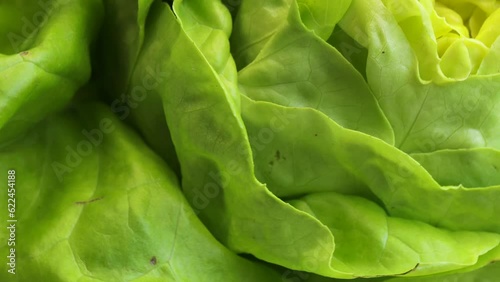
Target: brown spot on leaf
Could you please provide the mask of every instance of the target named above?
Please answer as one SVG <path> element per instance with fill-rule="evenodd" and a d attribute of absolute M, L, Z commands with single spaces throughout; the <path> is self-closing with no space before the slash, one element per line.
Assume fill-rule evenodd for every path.
<path fill-rule="evenodd" d="M 151 265 L 156 265 L 157 263 L 157 259 L 154 255 L 150 260 Z"/>
<path fill-rule="evenodd" d="M 29 55 L 29 51 L 24 51 L 20 53 L 21 56 L 25 56 Z"/>
<path fill-rule="evenodd" d="M 281 154 L 279 150 L 277 150 L 275 154 L 276 161 L 277 159 L 279 161 L 281 158 Z"/>
<path fill-rule="evenodd" d="M 83 205 L 88 204 L 93 202 L 98 201 L 104 198 L 102 197 L 97 197 L 99 198 L 95 198 L 87 201 L 79 201 L 74 203 L 78 205 Z"/>

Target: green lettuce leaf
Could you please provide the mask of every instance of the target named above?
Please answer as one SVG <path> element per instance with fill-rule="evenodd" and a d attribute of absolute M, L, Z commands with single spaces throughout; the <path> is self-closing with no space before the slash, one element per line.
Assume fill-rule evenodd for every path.
<path fill-rule="evenodd" d="M 258 1 L 198 0 L 134 0 L 116 1 L 44 0 L 37 2 L 19 0 L 0 4 L 0 45 L 0 170 L 16 169 L 16 243 L 17 275 L 11 276 L 5 263 L 0 281 L 339 281 L 497 281 L 500 256 L 500 206 L 500 166 L 499 103 L 500 6 L 496 0 L 341 0 L 337 1 L 283 0 Z M 2 244 L 0 252 L 9 256 L 11 246 Z M 8 242 L 9 232 L 0 232 L 0 240 Z M 7 220 L 8 213 L 0 213 L 0 220 Z M 2 194 L 0 200 L 6 202 L 9 194 Z"/>
<path fill-rule="evenodd" d="M 102 2 L 96 0 L 86 1 L 73 0 L 69 1 L 40 1 L 11 1 L 0 4 L 2 13 L 10 15 L 0 21 L 0 26 L 9 30 L 6 41 L 3 36 L 0 42 L 0 119 L 0 143 L 8 142 L 31 127 L 50 113 L 61 109 L 72 97 L 81 86 L 89 80 L 91 71 L 89 46 L 94 38 L 99 27 L 103 12 Z M 10 22 L 11 17 L 16 20 Z"/>
<path fill-rule="evenodd" d="M 356 277 L 364 277 L 399 274 L 409 276 L 419 276 L 440 273 L 476 264 L 479 256 L 498 246 L 500 235 L 491 233 L 453 232 L 436 228 L 420 222 L 393 217 L 388 217 L 382 209 L 374 203 L 360 197 L 346 196 L 335 193 L 319 193 L 308 195 L 297 200 L 289 201 L 292 205 L 311 214 L 328 226 L 335 238 L 336 246 L 332 261 L 332 267 L 346 273 L 351 273 Z"/>
<path fill-rule="evenodd" d="M 290 8 L 293 6 L 298 5 L 302 20 L 307 28 L 323 39 L 327 39 L 333 31 L 334 28 L 346 11 L 352 0 L 339 0 L 334 3 L 329 1 L 291 0 L 258 0 L 254 1 L 242 0 L 235 18 L 234 31 L 231 41 L 231 50 L 235 58 L 238 67 L 242 68 L 254 60 L 272 36 L 277 32 L 288 16 Z"/>
<path fill-rule="evenodd" d="M 155 4 L 150 17 L 142 54 L 136 66 L 135 75 L 139 77 L 146 72 L 148 66 L 159 65 L 164 75 L 164 82 L 152 91 L 162 98 L 167 121 L 181 166 L 183 192 L 199 216 L 215 237 L 236 252 L 249 253 L 258 258 L 292 268 L 307 270 L 302 253 L 318 252 L 318 258 L 328 263 L 333 245 L 333 239 L 326 227 L 312 217 L 295 209 L 277 198 L 255 179 L 249 144 L 243 122 L 231 94 L 227 91 L 218 74 L 193 41 L 183 30 L 168 7 L 162 4 Z M 184 68 L 195 71 L 183 72 L 173 71 Z M 323 243 L 326 247 L 322 248 L 310 241 Z M 161 39 L 166 37 L 172 39 L 167 41 Z"/>
<path fill-rule="evenodd" d="M 500 151 L 488 148 L 474 148 L 476 149 L 448 150 L 437 151 L 432 153 L 412 154 L 411 156 L 421 164 L 432 176 L 437 182 L 444 186 L 457 185 L 462 185 L 466 187 L 484 187 L 500 185 Z"/>
<path fill-rule="evenodd" d="M 498 130 L 500 118 L 498 109 L 500 96 L 496 95 L 500 79 L 500 73 L 488 75 L 472 75 L 463 80 L 450 79 L 444 80 L 425 77 L 421 72 L 426 72 L 426 59 L 431 59 L 427 45 L 430 29 L 430 23 L 421 20 L 424 16 L 424 9 L 410 8 L 420 4 L 415 1 L 402 2 L 370 0 L 366 1 L 354 1 L 339 24 L 344 31 L 368 50 L 366 73 L 368 84 L 376 97 L 382 110 L 393 128 L 397 147 L 407 152 L 419 153 L 447 149 L 474 148 L 483 147 L 500 148 Z M 423 51 L 425 56 L 418 54 Z"/>
<path fill-rule="evenodd" d="M 92 103 L 83 105 L 47 119 L 30 132 L 24 141 L 0 149 L 0 168 L 5 171 L 14 167 L 17 172 L 17 235 L 16 242 L 17 272 L 14 276 L 6 271 L 7 264 L 2 265 L 0 280 L 7 281 L 184 281 L 279 281 L 280 274 L 267 267 L 240 257 L 228 250 L 218 242 L 202 224 L 183 196 L 174 173 L 132 130 L 126 127 L 104 105 Z M 0 249 L 2 254 L 7 255 L 9 247 L 3 244 Z M 1 232 L 0 239 L 6 243 L 8 234 Z M 2 193 L 0 199 L 7 203 L 7 193 Z M 0 217 L 5 223 L 7 214 L 2 212 Z"/>
<path fill-rule="evenodd" d="M 498 197 L 499 187 L 484 188 L 440 187 L 422 167 L 408 155 L 377 139 L 361 133 L 341 128 L 325 116 L 311 109 L 280 108 L 267 102 L 254 102 L 245 97 L 242 112 L 254 152 L 256 174 L 262 182 L 266 182 L 273 193 L 290 200 L 296 206 L 316 216 L 331 228 L 336 247 L 333 253 L 332 268 L 347 273 L 352 273 L 353 277 L 402 274 L 412 270 L 407 275 L 420 275 L 450 271 L 454 267 L 447 263 L 459 257 L 454 254 L 434 256 L 417 245 L 433 244 L 428 249 L 458 249 L 449 245 L 456 241 L 447 235 L 443 237 L 439 234 L 450 234 L 446 229 L 470 231 L 482 231 L 487 230 L 498 233 L 499 229 L 492 220 L 493 209 Z M 369 227 L 376 212 L 367 210 L 363 213 L 360 207 L 354 208 L 353 218 L 344 219 L 349 212 L 341 209 L 331 210 L 338 206 L 346 205 L 352 195 L 362 196 L 365 204 L 374 208 L 380 203 L 392 218 L 403 217 L 394 221 L 402 224 L 401 230 L 412 230 L 401 238 L 404 244 L 392 246 L 388 250 L 388 257 L 379 257 L 385 254 L 373 242 L 384 239 L 383 233 L 371 233 L 359 230 L 365 225 Z M 499 245 L 495 241 L 491 247 L 472 256 L 469 265 L 480 263 L 479 258 L 490 251 L 488 260 L 499 259 L 499 253 L 491 250 Z M 307 199 L 310 195 L 325 202 L 313 211 L 301 204 L 302 197 Z M 257 141 L 263 129 L 275 129 L 265 143 Z M 379 259 L 385 261 L 377 268 L 373 262 Z M 456 263 L 456 269 L 463 268 L 468 264 Z M 360 247 L 363 251 L 354 248 L 358 242 L 364 242 Z M 273 126 L 273 121 L 280 120 L 279 127 Z M 339 199 L 324 193 L 329 191 Z M 365 234 L 362 240 L 355 234 Z M 379 205 L 379 214 L 385 214 Z M 387 225 L 374 223 L 380 228 Z M 314 272 L 329 276 L 327 272 Z M 423 235 L 411 235 L 422 231 Z M 417 264 L 422 266 L 418 269 L 413 269 Z M 354 224 L 356 217 L 361 222 Z M 418 243 L 419 238 L 424 238 L 423 242 Z M 338 250 L 340 258 L 335 259 Z M 373 255 L 366 257 L 360 253 Z M 402 256 L 389 256 L 394 253 Z"/>
<path fill-rule="evenodd" d="M 239 82 L 243 92 L 252 99 L 271 102 L 290 107 L 303 107 L 314 108 L 324 113 L 343 126 L 370 134 L 392 143 L 394 136 L 391 128 L 362 76 L 343 58 L 341 54 L 312 32 L 308 31 L 301 21 L 296 4 L 293 4 L 289 16 L 264 47 L 254 61 L 239 72 Z M 341 2 L 338 3 L 339 9 L 341 9 Z"/>
<path fill-rule="evenodd" d="M 257 175 L 265 177 L 259 179 L 267 183 L 270 190 L 281 196 L 289 197 L 313 192 L 332 191 L 365 196 L 376 195 L 390 215 L 422 221 L 435 226 L 456 230 L 500 232 L 500 224 L 491 217 L 498 212 L 496 203 L 500 198 L 500 186 L 465 188 L 461 185 L 453 186 L 440 186 L 420 164 L 405 153 L 377 138 L 355 131 L 342 128 L 324 115 L 312 109 L 303 108 L 287 108 L 266 102 L 255 102 L 244 98 L 243 116 L 252 145 L 256 148 L 254 157 Z M 263 147 L 256 138 L 262 130 L 276 128 L 273 121 L 284 117 L 288 118 L 287 122 L 282 122 Z"/>

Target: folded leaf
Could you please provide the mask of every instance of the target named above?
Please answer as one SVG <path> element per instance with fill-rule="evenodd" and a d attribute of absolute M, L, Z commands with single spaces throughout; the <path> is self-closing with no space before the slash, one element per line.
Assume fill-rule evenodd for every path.
<path fill-rule="evenodd" d="M 418 55 L 421 47 L 425 49 L 425 40 L 421 38 L 429 35 L 417 16 L 408 16 L 408 21 L 419 23 L 419 28 L 413 29 L 404 21 L 398 22 L 401 11 L 410 11 L 423 17 L 422 11 L 406 8 L 393 1 L 383 1 L 393 3 L 394 7 L 377 0 L 362 1 L 354 0 L 339 25 L 345 32 L 368 49 L 366 72 L 368 83 L 377 99 L 382 110 L 393 128 L 397 147 L 407 152 L 418 153 L 447 149 L 472 148 L 483 147 L 500 148 L 498 128 L 500 119 L 498 110 L 500 99 L 497 89 L 500 84 L 500 75 L 496 73 L 487 76 L 473 75 L 462 81 L 450 80 L 443 81 L 439 80 L 424 81 L 418 69 L 426 62 Z M 430 59 L 426 50 L 424 59 Z M 414 32 L 419 36 L 412 40 Z M 417 49 L 413 44 L 420 44 Z M 398 14 L 392 13 L 398 10 Z"/>
<path fill-rule="evenodd" d="M 249 253 L 260 259 L 296 269 L 309 270 L 303 254 L 314 251 L 319 259 L 329 262 L 331 251 L 334 247 L 332 235 L 319 221 L 281 201 L 268 191 L 266 187 L 254 178 L 251 152 L 243 122 L 236 109 L 234 101 L 221 83 L 218 75 L 191 39 L 186 35 L 168 7 L 162 4 L 155 4 L 149 19 L 151 33 L 146 34 L 143 52 L 134 72 L 138 75 L 152 65 L 157 65 L 164 76 L 164 81 L 153 91 L 162 98 L 167 121 L 181 166 L 183 192 L 202 220 L 216 238 L 237 252 Z M 326 248 L 320 248 L 312 242 L 323 242 Z M 195 71 L 184 72 L 174 71 L 185 68 Z"/>
<path fill-rule="evenodd" d="M 410 155 L 417 161 L 428 171 L 439 184 L 444 186 L 459 185 L 466 187 L 484 187 L 500 185 L 500 151 L 487 148 L 475 148 L 477 149 L 457 150 L 449 150 L 437 151 L 432 153 L 416 154 Z"/>
<path fill-rule="evenodd" d="M 440 186 L 422 166 L 407 154 L 381 140 L 360 132 L 344 129 L 320 112 L 306 108 L 288 108 L 266 102 L 256 102 L 247 98 L 242 100 L 242 113 L 250 136 L 256 136 L 264 129 L 276 129 L 264 145 L 259 145 L 259 139 L 250 138 L 253 147 L 257 148 L 254 159 L 258 176 L 266 176 L 260 180 L 269 183 L 269 189 L 274 192 L 275 182 L 278 195 L 298 195 L 321 191 L 333 191 L 370 197 L 371 193 L 379 199 L 390 215 L 424 222 L 434 226 L 457 230 L 500 232 L 499 221 L 494 220 L 494 215 L 499 212 L 497 203 L 500 199 L 500 186 L 465 188 L 461 186 Z M 287 116 L 289 121 L 280 123 L 278 129 L 274 123 Z M 269 162 L 279 156 L 281 161 L 274 162 L 271 167 Z M 308 169 L 323 166 L 316 171 Z M 285 187 L 291 187 L 290 193 Z M 326 174 L 329 169 L 332 173 Z M 295 180 L 300 171 L 300 176 Z"/>
<path fill-rule="evenodd" d="M 42 119 L 48 114 L 61 109 L 90 77 L 90 56 L 89 46 L 96 34 L 102 17 L 102 4 L 98 0 L 85 1 L 75 0 L 69 1 L 48 1 L 30 2 L 27 9 L 23 11 L 31 16 L 21 18 L 23 24 L 20 32 L 15 30 L 8 33 L 9 37 L 17 39 L 10 42 L 13 50 L 8 50 L 6 42 L 0 42 L 0 52 L 8 52 L 0 55 L 0 144 L 11 140 L 28 129 Z M 21 15 L 16 16 L 18 5 L 26 1 L 3 4 L 1 10 L 18 19 Z M 4 22 L 2 18 L 0 25 Z M 12 27 L 9 23 L 8 28 Z"/>
<path fill-rule="evenodd" d="M 321 111 L 343 126 L 370 134 L 385 140 L 389 143 L 393 143 L 393 132 L 363 78 L 342 56 L 339 52 L 313 33 L 307 30 L 300 20 L 296 5 L 292 5 L 289 17 L 270 39 L 267 44 L 252 63 L 239 72 L 239 82 L 244 93 L 252 99 L 271 102 L 290 107 L 310 107 Z"/>
<path fill-rule="evenodd" d="M 17 233 L 16 242 L 17 272 L 14 276 L 7 272 L 5 263 L 0 274 L 0 280 L 5 281 L 168 281 L 274 281 L 280 280 L 280 275 L 267 267 L 244 259 L 229 251 L 216 240 L 202 224 L 181 193 L 175 175 L 155 153 L 151 151 L 133 131 L 126 127 L 103 105 L 92 103 L 50 118 L 31 131 L 24 141 L 0 150 L 0 167 L 4 172 L 15 166 L 17 173 Z M 8 233 L 2 232 L 0 238 L 3 242 L 7 242 Z M 3 244 L 0 251 L 7 254 L 9 246 Z M 0 199 L 7 203 L 7 193 L 2 193 Z M 1 213 L 0 217 L 5 223 L 8 213 Z"/>
<path fill-rule="evenodd" d="M 334 235 L 336 246 L 332 261 L 332 268 L 361 277 L 388 275 L 397 275 L 416 276 L 434 274 L 462 268 L 476 263 L 479 256 L 498 246 L 500 239 L 498 234 L 475 232 L 453 232 L 436 228 L 420 222 L 393 217 L 388 217 L 382 209 L 374 203 L 360 197 L 346 196 L 335 193 L 317 193 L 289 202 L 294 206 L 314 216 L 327 225 Z"/>

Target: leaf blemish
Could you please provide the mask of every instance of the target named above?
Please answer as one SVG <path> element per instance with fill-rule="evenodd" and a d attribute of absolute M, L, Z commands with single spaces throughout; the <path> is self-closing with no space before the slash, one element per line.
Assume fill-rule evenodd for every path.
<path fill-rule="evenodd" d="M 156 256 L 153 256 L 150 260 L 151 265 L 156 265 L 157 264 L 157 260 Z"/>
<path fill-rule="evenodd" d="M 78 205 L 83 205 L 88 204 L 93 202 L 98 201 L 102 199 L 103 199 L 103 197 L 100 197 L 86 201 L 78 201 L 74 203 Z"/>
<path fill-rule="evenodd" d="M 276 161 L 277 159 L 279 161 L 281 158 L 281 154 L 279 150 L 277 150 L 275 154 Z"/>

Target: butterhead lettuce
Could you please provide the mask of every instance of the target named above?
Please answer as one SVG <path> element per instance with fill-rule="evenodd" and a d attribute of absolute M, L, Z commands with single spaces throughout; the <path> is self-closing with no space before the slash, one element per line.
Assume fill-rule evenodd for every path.
<path fill-rule="evenodd" d="M 12 35 L 0 40 L 0 107 L 0 170 L 16 170 L 16 203 L 15 264 L 4 264 L 1 281 L 336 281 L 346 279 L 357 281 L 496 281 L 500 268 L 500 174 L 500 77 L 499 36 L 500 5 L 497 1 L 365 0 L 319 1 L 297 0 L 244 1 L 196 0 L 154 1 L 86 1 L 51 1 L 53 11 L 18 45 L 8 39 L 23 32 L 21 24 L 41 7 L 21 0 L 1 5 L 0 29 Z M 10 255 L 9 233 L 0 232 L 1 254 Z M 13 217 L 5 211 L 0 218 L 4 222 Z M 11 196 L 2 192 L 0 199 L 5 204 Z"/>

